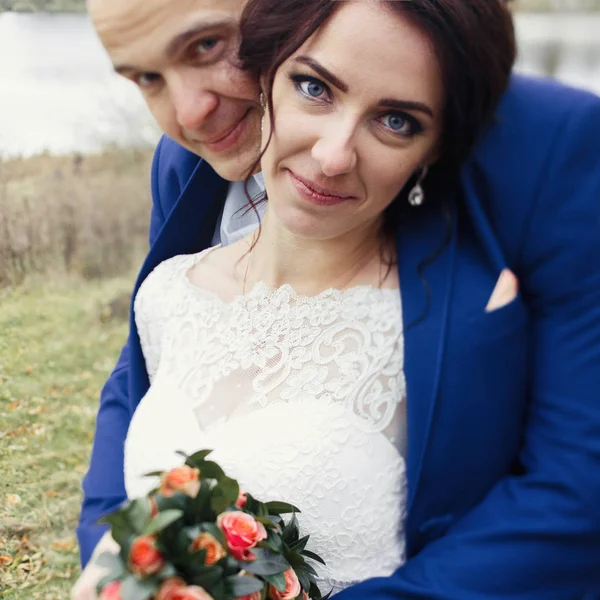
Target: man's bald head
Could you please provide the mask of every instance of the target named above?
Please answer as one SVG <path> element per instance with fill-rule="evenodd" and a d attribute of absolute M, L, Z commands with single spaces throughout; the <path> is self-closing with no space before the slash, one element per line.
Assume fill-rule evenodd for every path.
<path fill-rule="evenodd" d="M 88 0 L 88 10 L 98 34 L 110 57 L 117 72 L 138 85 L 153 115 L 164 132 L 190 150 L 208 161 L 219 174 L 230 180 L 242 179 L 259 154 L 260 108 L 258 101 L 258 85 L 237 67 L 237 51 L 239 43 L 239 20 L 246 0 L 106 0 Z"/>

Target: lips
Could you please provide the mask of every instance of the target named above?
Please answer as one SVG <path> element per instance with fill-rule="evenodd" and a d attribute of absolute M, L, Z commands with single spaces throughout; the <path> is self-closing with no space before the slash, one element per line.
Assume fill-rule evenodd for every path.
<path fill-rule="evenodd" d="M 201 142 L 206 148 L 215 153 L 224 151 L 232 147 L 239 139 L 245 130 L 247 125 L 247 118 L 251 111 L 249 108 L 243 115 L 240 120 L 223 133 L 221 133 L 213 139 Z"/>
<path fill-rule="evenodd" d="M 314 203 L 322 205 L 332 205 L 351 200 L 356 199 L 356 196 L 351 194 L 346 190 L 321 186 L 313 181 L 300 176 L 290 171 L 288 171 L 295 187 L 302 197 Z"/>

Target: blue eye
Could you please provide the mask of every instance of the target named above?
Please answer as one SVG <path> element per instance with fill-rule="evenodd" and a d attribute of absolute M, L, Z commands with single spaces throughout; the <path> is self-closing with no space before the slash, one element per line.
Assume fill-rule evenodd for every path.
<path fill-rule="evenodd" d="M 312 79 L 306 79 L 297 83 L 302 92 L 308 96 L 315 98 L 319 98 L 323 95 L 325 91 L 325 87 L 317 81 Z"/>
<path fill-rule="evenodd" d="M 413 131 L 412 123 L 406 118 L 399 114 L 395 113 L 393 113 L 384 116 L 382 120 L 385 126 L 394 132 L 403 134 L 410 135 Z"/>
<path fill-rule="evenodd" d="M 211 51 L 217 45 L 218 41 L 216 38 L 208 38 L 197 43 L 195 50 L 198 54 L 203 54 Z"/>

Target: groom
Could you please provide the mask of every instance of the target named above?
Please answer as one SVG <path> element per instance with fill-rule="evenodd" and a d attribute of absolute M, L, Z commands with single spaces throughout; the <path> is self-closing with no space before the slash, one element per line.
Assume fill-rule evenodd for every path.
<path fill-rule="evenodd" d="M 150 253 L 142 268 L 136 287 L 158 263 L 174 255 L 199 251 L 199 240 L 211 236 L 214 243 L 229 243 L 256 227 L 253 212 L 238 211 L 246 199 L 240 182 L 259 152 L 260 112 L 257 87 L 236 65 L 239 18 L 246 0 L 89 0 L 90 15 L 117 72 L 137 84 L 155 118 L 166 135 L 158 145 L 152 169 L 153 204 L 150 231 Z M 572 177 L 571 170 L 581 159 L 575 152 L 564 157 L 558 169 L 549 170 L 546 166 L 555 152 L 551 139 L 568 150 L 579 146 L 576 130 L 564 119 L 554 122 L 544 113 L 562 107 L 555 114 L 563 116 L 567 105 L 573 115 L 595 115 L 599 110 L 593 97 L 550 83 L 515 76 L 500 106 L 497 119 L 462 170 L 463 194 L 476 196 L 483 209 L 492 204 L 501 206 L 502 198 L 519 196 L 530 201 L 542 185 L 560 195 L 561 183 Z M 515 562 L 502 562 L 508 554 L 504 545 L 493 573 L 479 572 L 476 545 L 453 547 L 451 562 L 428 545 L 450 528 L 449 515 L 420 522 L 420 517 L 409 514 L 408 564 L 393 577 L 341 593 L 355 597 L 461 600 L 516 598 L 543 600 L 551 597 L 530 584 L 536 573 L 544 573 L 544 556 L 531 552 L 524 563 L 522 551 Z M 82 563 L 86 563 L 103 532 L 95 523 L 101 515 L 117 507 L 125 498 L 123 475 L 123 446 L 136 398 L 141 398 L 148 385 L 137 334 L 133 330 L 114 370 L 102 392 L 90 469 L 83 483 L 84 499 L 78 531 Z M 551 598 L 575 598 L 574 591 L 582 582 L 566 578 L 567 584 Z M 592 168 L 589 181 L 578 181 L 579 193 L 593 195 L 599 193 Z M 465 566 L 453 573 L 443 569 L 447 562 Z M 548 582 L 539 580 L 539 587 L 548 589 Z M 444 585 L 433 574 L 443 573 Z M 500 513 L 492 518 L 510 519 Z M 511 590 L 498 596 L 497 589 Z M 548 121 L 556 131 L 548 133 Z M 259 178 L 252 183 L 260 188 Z"/>

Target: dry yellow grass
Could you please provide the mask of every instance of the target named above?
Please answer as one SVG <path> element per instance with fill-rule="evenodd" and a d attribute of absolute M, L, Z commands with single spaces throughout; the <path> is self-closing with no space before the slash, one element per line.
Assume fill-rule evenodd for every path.
<path fill-rule="evenodd" d="M 151 151 L 112 151 L 98 156 L 39 157 L 25 160 L 15 160 L 0 164 L 0 287 L 19 283 L 33 273 L 68 272 L 91 278 L 117 275 L 130 269 L 145 247 L 150 206 L 149 188 Z"/>

